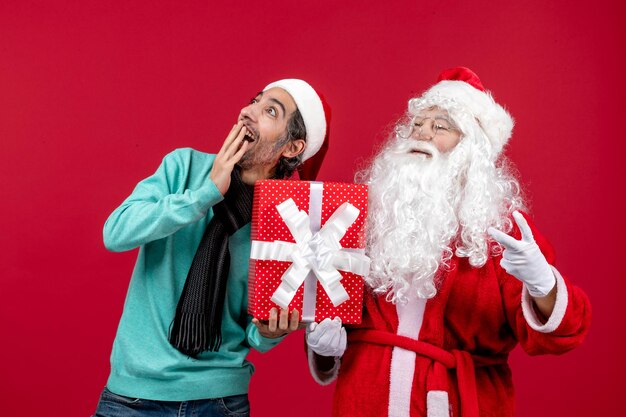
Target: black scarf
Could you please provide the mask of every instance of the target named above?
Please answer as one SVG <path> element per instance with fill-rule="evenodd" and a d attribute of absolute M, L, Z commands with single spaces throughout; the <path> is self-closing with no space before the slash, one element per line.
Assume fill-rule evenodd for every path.
<path fill-rule="evenodd" d="M 231 173 L 231 184 L 222 201 L 213 207 L 214 216 L 208 224 L 195 255 L 176 309 L 176 314 L 170 328 L 169 341 L 177 350 L 193 358 L 207 350 L 218 351 L 222 342 L 221 329 L 222 316 L 226 292 L 227 281 L 230 267 L 229 236 L 251 221 L 253 187 L 243 183 L 237 166 Z"/>

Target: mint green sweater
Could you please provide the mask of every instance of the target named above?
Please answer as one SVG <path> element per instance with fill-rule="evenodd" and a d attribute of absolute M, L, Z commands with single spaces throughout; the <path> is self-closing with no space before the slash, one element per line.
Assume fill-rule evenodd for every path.
<path fill-rule="evenodd" d="M 103 234 L 106 248 L 112 251 L 124 251 L 140 247 L 111 355 L 111 373 L 106 386 L 113 392 L 124 396 L 166 401 L 179 401 L 220 397 L 247 393 L 249 381 L 254 368 L 245 358 L 251 347 L 262 352 L 269 350 L 281 340 L 261 337 L 247 312 L 248 290 L 247 278 L 250 249 L 250 225 L 245 226 L 230 237 L 229 244 L 231 263 L 222 322 L 222 343 L 218 352 L 205 352 L 196 359 L 189 358 L 171 346 L 168 340 L 168 331 L 192 261 L 204 231 L 213 214 L 211 207 L 224 199 L 209 176 L 215 156 L 188 149 L 178 149 L 166 156 L 156 172 L 138 184 L 133 192 L 110 216 L 105 224 Z"/>

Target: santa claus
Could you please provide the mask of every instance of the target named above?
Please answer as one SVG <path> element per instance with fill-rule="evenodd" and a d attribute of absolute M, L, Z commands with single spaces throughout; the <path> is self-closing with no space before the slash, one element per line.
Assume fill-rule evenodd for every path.
<path fill-rule="evenodd" d="M 587 297 L 554 267 L 554 250 L 528 219 L 520 186 L 501 152 L 512 134 L 513 119 L 484 88 L 477 76 L 465 67 L 443 71 L 437 83 L 422 95 L 409 101 L 407 116 L 398 122 L 395 132 L 365 171 L 356 176 L 370 185 L 367 249 L 372 262 L 361 325 L 345 329 L 337 318 L 309 325 L 306 336 L 312 374 L 319 383 L 326 384 L 337 378 L 333 409 L 333 416 L 447 416 L 513 416 L 514 398 L 508 354 L 519 343 L 528 354 L 564 353 L 581 343 L 590 325 L 590 306 Z"/>

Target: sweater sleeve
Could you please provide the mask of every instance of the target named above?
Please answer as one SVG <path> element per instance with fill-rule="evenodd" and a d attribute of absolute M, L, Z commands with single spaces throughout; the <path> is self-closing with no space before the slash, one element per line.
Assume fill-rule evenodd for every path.
<path fill-rule="evenodd" d="M 248 319 L 248 324 L 246 330 L 246 340 L 249 346 L 262 353 L 264 353 L 270 350 L 280 343 L 287 335 L 276 338 L 267 338 L 263 336 L 259 333 L 258 329 L 251 321 L 251 316 Z"/>
<path fill-rule="evenodd" d="M 182 186 L 188 181 L 190 162 L 189 150 L 180 149 L 168 154 L 154 174 L 138 183 L 131 195 L 109 216 L 104 226 L 103 235 L 105 247 L 112 251 L 119 252 L 129 250 L 144 244 L 170 235 L 187 225 L 197 221 L 205 216 L 209 208 L 222 200 L 223 196 L 208 175 L 202 186 L 192 190 Z"/>
<path fill-rule="evenodd" d="M 524 350 L 530 355 L 547 354 L 559 354 L 567 352 L 582 343 L 588 331 L 591 320 L 591 306 L 586 294 L 579 288 L 574 285 L 554 267 L 555 261 L 555 255 L 551 246 L 529 221 L 535 239 L 546 259 L 551 266 L 556 279 L 557 297 L 554 309 L 550 317 L 543 317 L 536 308 L 533 300 L 528 291 L 519 280 L 505 272 L 499 265 L 500 256 L 496 260 L 500 277 L 502 294 L 508 321 L 517 339 Z M 515 230 L 514 237 L 519 237 L 519 231 Z"/>

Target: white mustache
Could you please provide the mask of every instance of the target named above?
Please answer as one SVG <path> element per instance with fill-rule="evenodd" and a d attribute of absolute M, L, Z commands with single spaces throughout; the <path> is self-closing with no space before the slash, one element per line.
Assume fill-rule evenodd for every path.
<path fill-rule="evenodd" d="M 427 153 L 433 157 L 437 157 L 441 154 L 436 147 L 432 143 L 424 141 L 413 140 L 409 139 L 410 140 L 399 140 L 391 149 L 393 153 L 398 154 L 408 154 L 414 152 L 422 152 Z"/>
<path fill-rule="evenodd" d="M 414 141 L 416 142 L 410 145 L 412 145 L 410 149 L 414 151 L 424 152 L 429 154 L 432 156 L 438 156 L 439 152 L 437 148 L 429 142 L 419 141 Z"/>

